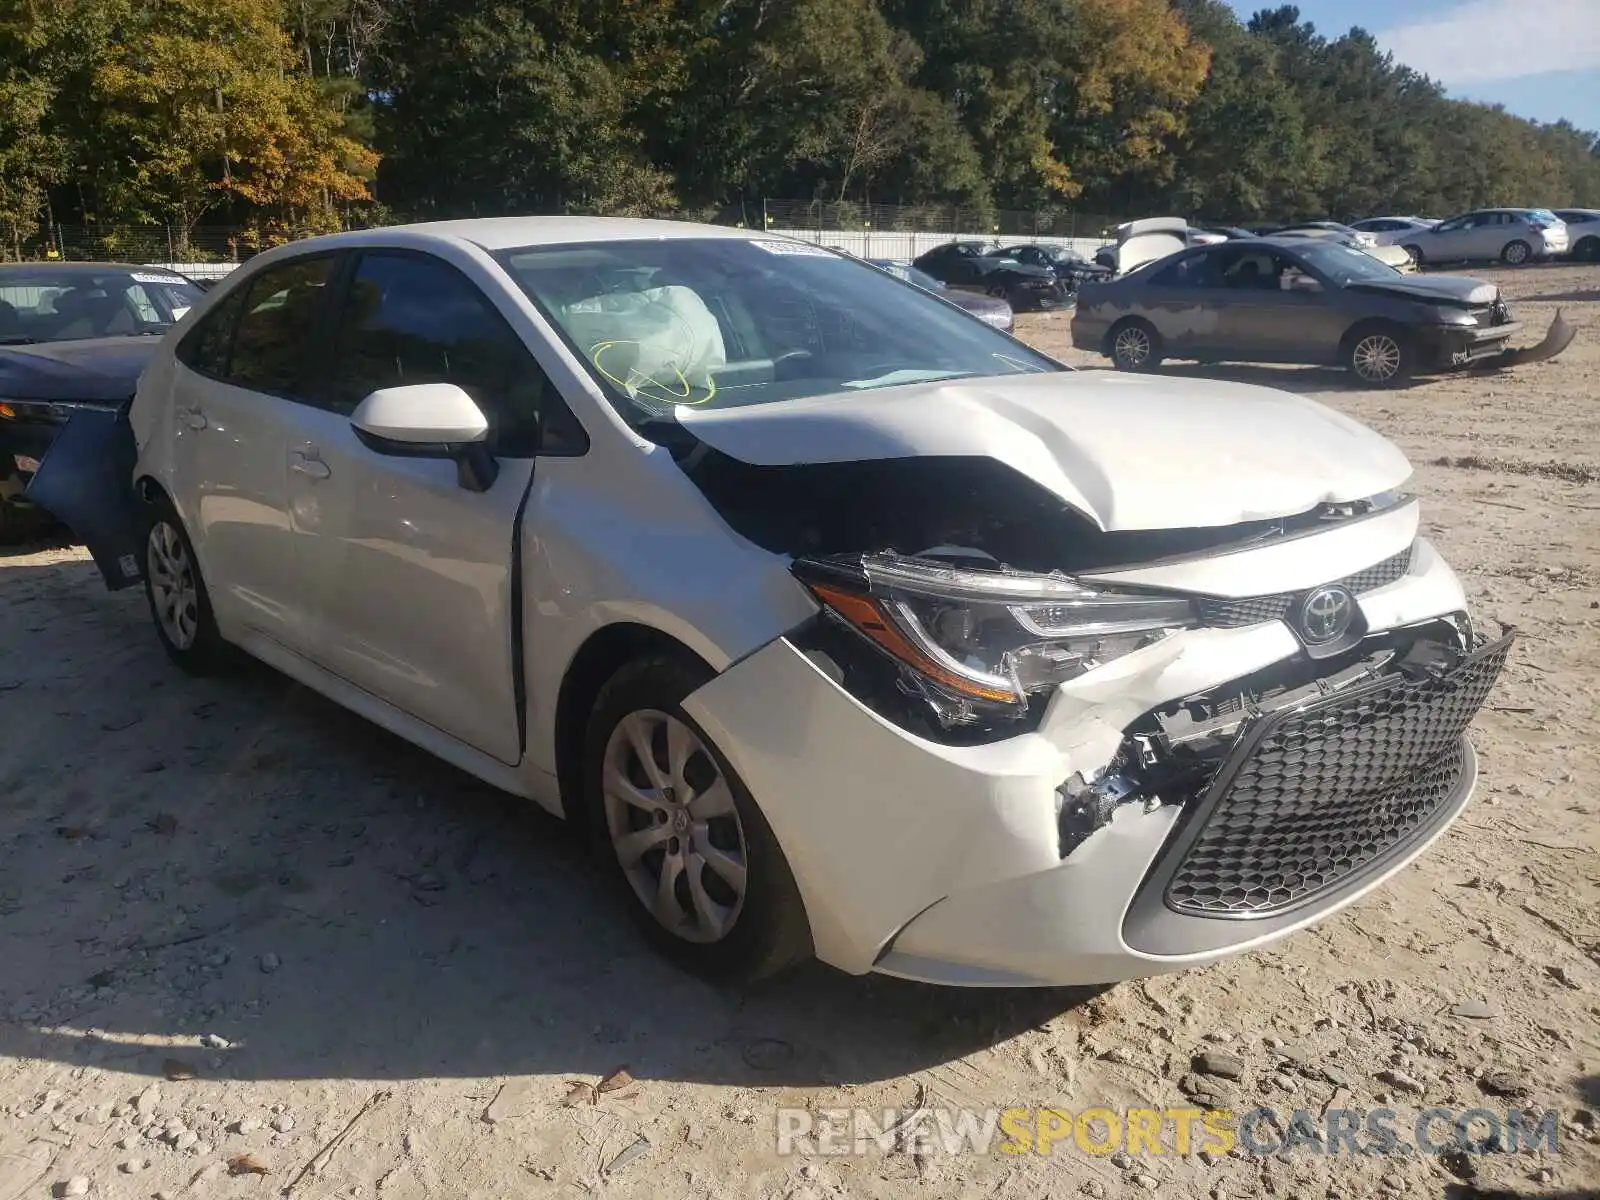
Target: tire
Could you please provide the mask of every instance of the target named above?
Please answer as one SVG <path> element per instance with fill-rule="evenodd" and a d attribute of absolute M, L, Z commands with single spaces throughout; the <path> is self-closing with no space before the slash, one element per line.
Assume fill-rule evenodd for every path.
<path fill-rule="evenodd" d="M 1161 338 L 1155 328 L 1142 319 L 1134 318 L 1124 320 L 1113 326 L 1107 336 L 1108 351 L 1117 370 L 1134 372 L 1146 372 L 1156 369 L 1162 360 Z"/>
<path fill-rule="evenodd" d="M 1356 381 L 1366 387 L 1387 388 L 1402 386 L 1410 380 L 1415 368 L 1415 353 L 1410 337 L 1402 330 L 1393 326 L 1379 324 L 1360 327 L 1350 333 L 1345 341 L 1344 364 Z"/>
<path fill-rule="evenodd" d="M 1420 269 L 1424 264 L 1424 257 L 1423 252 L 1419 246 L 1407 244 L 1401 248 L 1410 256 L 1415 267 Z"/>
<path fill-rule="evenodd" d="M 1505 264 L 1513 266 L 1524 265 L 1532 259 L 1532 249 L 1528 243 L 1519 238 L 1510 242 L 1503 248 L 1500 257 Z"/>
<path fill-rule="evenodd" d="M 1586 262 L 1600 261 L 1600 237 L 1586 236 L 1578 241 L 1571 252 L 1571 256 L 1575 261 Z"/>
<path fill-rule="evenodd" d="M 199 676 L 211 675 L 232 663 L 232 648 L 220 635 L 194 549 L 180 517 L 167 497 L 159 494 L 149 502 L 143 524 L 145 593 L 156 633 L 168 657 L 184 671 Z"/>
<path fill-rule="evenodd" d="M 695 975 L 720 983 L 750 983 L 769 978 L 812 956 L 812 941 L 804 907 L 790 868 L 764 816 L 733 769 L 682 709 L 682 700 L 714 676 L 709 669 L 687 654 L 656 653 L 621 667 L 601 689 L 586 727 L 583 764 L 584 813 L 592 848 L 642 933 L 661 953 Z M 623 841 L 639 854 L 625 863 Z M 669 895 L 659 885 L 670 871 Z M 675 772 L 670 764 L 675 752 L 680 761 Z"/>

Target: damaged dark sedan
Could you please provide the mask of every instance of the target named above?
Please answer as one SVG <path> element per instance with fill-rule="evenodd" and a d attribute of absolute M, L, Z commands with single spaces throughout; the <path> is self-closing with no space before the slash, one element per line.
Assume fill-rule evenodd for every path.
<path fill-rule="evenodd" d="M 131 401 L 139 375 L 159 345 L 159 336 L 174 325 L 204 293 L 185 276 L 162 269 L 120 264 L 60 263 L 0 265 L 0 507 L 0 525 L 7 529 L 30 524 L 31 508 L 16 502 L 61 429 L 74 414 L 87 408 L 110 414 Z"/>
<path fill-rule="evenodd" d="M 1493 284 L 1471 277 L 1403 274 L 1356 249 L 1330 242 L 1264 238 L 1191 248 L 1150 262 L 1113 281 L 1082 287 L 1071 326 L 1074 346 L 1110 357 L 1118 370 L 1150 371 L 1166 359 L 1287 363 L 1345 367 L 1362 386 L 1396 387 L 1418 374 L 1477 365 L 1505 366 L 1555 357 L 1570 344 L 1575 330 L 1558 314 L 1540 344 L 1518 348 L 1523 331 Z"/>

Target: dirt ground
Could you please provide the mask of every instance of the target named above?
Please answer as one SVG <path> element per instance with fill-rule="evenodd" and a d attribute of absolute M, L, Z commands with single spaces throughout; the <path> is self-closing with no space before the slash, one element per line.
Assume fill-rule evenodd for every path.
<path fill-rule="evenodd" d="M 160 654 L 140 592 L 105 592 L 82 549 L 8 550 L 0 560 L 0 1200 L 56 1195 L 206 1197 L 417 1198 L 604 1195 L 659 1198 L 1144 1195 L 1329 1197 L 1595 1194 L 1600 1182 L 1600 834 L 1600 289 L 1600 268 L 1551 267 L 1493 274 L 1537 333 L 1560 304 L 1582 328 L 1562 359 L 1491 377 L 1437 379 L 1388 395 L 1350 390 L 1336 372 L 1215 367 L 1207 373 L 1307 392 L 1378 427 L 1412 455 L 1428 530 L 1462 573 L 1479 614 L 1519 627 L 1521 641 L 1475 732 L 1484 771 L 1477 801 L 1424 858 L 1354 909 L 1264 953 L 1102 992 L 951 992 L 812 969 L 759 993 L 722 993 L 678 975 L 643 949 L 562 828 L 263 669 L 207 683 L 182 677 Z M 1199 1077 L 1218 1102 L 1237 1107 L 1395 1109 L 1401 1132 L 1423 1107 L 1560 1110 L 1559 1150 L 1513 1155 L 1175 1154 L 1102 1157 L 1064 1145 L 1052 1157 L 893 1152 L 846 1157 L 779 1157 L 776 1109 L 1182 1105 L 1197 1052 L 1233 1054 L 1238 1081 Z M 1069 359 L 1066 315 L 1022 318 L 1023 336 Z M 568 1094 L 624 1065 L 634 1081 L 588 1102 Z M 227 1162 L 246 1153 L 268 1173 L 231 1174 Z"/>

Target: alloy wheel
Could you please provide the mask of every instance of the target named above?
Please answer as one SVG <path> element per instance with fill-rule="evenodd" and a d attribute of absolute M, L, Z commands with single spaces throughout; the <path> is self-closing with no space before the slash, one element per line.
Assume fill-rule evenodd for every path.
<path fill-rule="evenodd" d="M 199 630 L 199 601 L 193 565 L 180 533 L 168 521 L 158 520 L 151 527 L 147 543 L 147 569 L 156 615 L 164 633 L 175 649 L 185 651 L 193 647 Z"/>
<path fill-rule="evenodd" d="M 1355 346 L 1352 355 L 1352 363 L 1356 374 L 1365 381 L 1373 383 L 1384 383 L 1393 379 L 1399 372 L 1402 359 L 1402 350 L 1395 338 L 1385 332 L 1365 335 Z"/>
<path fill-rule="evenodd" d="M 744 832 L 729 783 L 699 736 L 682 720 L 661 711 L 646 709 L 627 714 L 612 731 L 604 755 L 602 787 L 607 830 L 614 853 L 636 897 L 663 927 L 679 938 L 696 943 L 718 942 L 730 933 L 742 910 L 746 892 L 748 855 Z"/>
<path fill-rule="evenodd" d="M 1149 335 L 1141 326 L 1133 325 L 1118 331 L 1113 344 L 1113 352 L 1115 358 L 1131 367 L 1138 367 L 1144 365 L 1150 357 L 1151 347 Z"/>
<path fill-rule="evenodd" d="M 1519 241 L 1514 241 L 1506 246 L 1503 252 L 1504 261 L 1512 265 L 1519 265 L 1528 259 L 1530 251 L 1526 244 Z"/>

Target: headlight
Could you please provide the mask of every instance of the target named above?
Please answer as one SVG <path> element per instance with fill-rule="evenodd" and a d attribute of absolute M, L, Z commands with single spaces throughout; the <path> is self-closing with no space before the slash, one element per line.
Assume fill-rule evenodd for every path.
<path fill-rule="evenodd" d="M 931 559 L 875 553 L 846 564 L 803 559 L 795 572 L 831 614 L 897 662 L 904 687 L 923 696 L 946 726 L 999 717 L 1018 718 L 1028 711 L 1030 699 L 1096 667 L 1198 623 L 1193 605 L 1185 598 L 1087 587 L 1066 576 L 959 567 Z"/>

